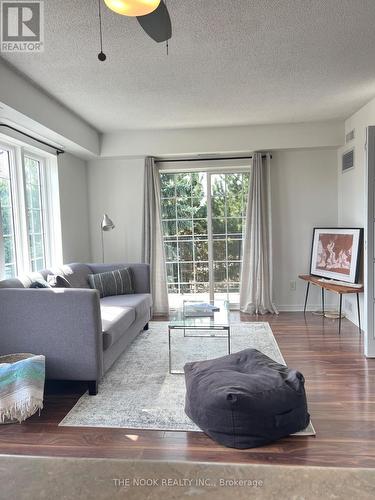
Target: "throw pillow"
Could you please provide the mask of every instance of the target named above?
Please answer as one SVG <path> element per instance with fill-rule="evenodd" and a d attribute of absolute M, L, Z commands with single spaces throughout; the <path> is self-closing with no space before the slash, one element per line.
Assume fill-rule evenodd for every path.
<path fill-rule="evenodd" d="M 39 289 L 41 288 L 45 289 L 46 288 L 51 288 L 51 286 L 48 282 L 43 279 L 38 279 L 34 281 L 33 281 L 30 286 L 29 288 Z"/>
<path fill-rule="evenodd" d="M 60 275 L 48 275 L 47 280 L 51 287 L 56 288 L 71 288 L 71 285 L 68 280 L 64 277 Z"/>
<path fill-rule="evenodd" d="M 90 287 L 99 291 L 101 297 L 129 294 L 133 294 L 134 292 L 133 274 L 130 268 L 125 268 L 117 270 L 96 274 L 92 274 L 88 276 Z"/>

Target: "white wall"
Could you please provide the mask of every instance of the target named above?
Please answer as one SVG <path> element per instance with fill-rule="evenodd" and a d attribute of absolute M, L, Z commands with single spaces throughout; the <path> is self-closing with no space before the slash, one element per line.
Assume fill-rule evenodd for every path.
<path fill-rule="evenodd" d="M 72 148 L 85 154 L 100 154 L 100 137 L 98 132 L 80 117 L 53 98 L 16 71 L 4 60 L 0 60 L 0 119 L 14 126 L 23 128 L 32 133 L 37 134 L 46 140 L 57 142 L 69 151 Z"/>
<path fill-rule="evenodd" d="M 345 134 L 355 128 L 355 139 L 338 150 L 338 182 L 339 190 L 338 203 L 339 221 L 340 225 L 358 226 L 363 227 L 366 215 L 365 210 L 365 202 L 364 198 L 365 190 L 365 180 L 366 158 L 365 146 L 366 140 L 366 126 L 375 124 L 375 100 L 373 100 L 345 122 Z M 341 161 L 343 153 L 353 148 L 354 146 L 354 169 L 348 171 L 344 173 L 341 172 Z"/>
<path fill-rule="evenodd" d="M 60 194 L 60 209 L 62 233 L 63 259 L 64 263 L 73 262 L 89 262 L 91 259 L 89 218 L 88 205 L 88 186 L 87 165 L 84 160 L 77 158 L 67 153 L 58 157 L 59 190 Z"/>
<path fill-rule="evenodd" d="M 343 147 L 338 150 L 338 207 L 339 225 L 350 227 L 365 227 L 367 214 L 366 213 L 365 197 L 366 189 L 366 128 L 371 125 L 375 125 L 375 98 L 345 121 L 345 134 L 354 129 L 355 131 L 355 139 Z M 354 169 L 348 171 L 344 173 L 341 172 L 341 161 L 342 155 L 345 151 L 350 150 L 354 145 Z M 344 310 L 349 319 L 358 325 L 357 317 L 355 297 L 346 297 L 344 303 Z M 366 329 L 366 318 L 364 314 L 363 297 L 360 298 L 361 307 L 362 328 Z"/>
<path fill-rule="evenodd" d="M 337 199 L 336 150 L 332 149 L 315 150 L 285 151 L 273 152 L 273 159 L 271 165 L 271 183 L 273 238 L 274 272 L 274 299 L 281 310 L 302 310 L 306 284 L 297 278 L 299 274 L 309 274 L 309 268 L 313 227 L 322 226 L 337 226 Z M 311 310 L 320 307 L 320 294 L 316 287 L 310 287 L 309 304 Z M 327 292 L 326 297 L 327 305 L 337 303 L 336 296 Z M 296 291 L 290 291 L 290 282 L 296 280 Z"/>
<path fill-rule="evenodd" d="M 127 159 L 115 159 L 105 160 L 91 160 L 88 165 L 89 183 L 89 198 L 92 260 L 101 262 L 101 241 L 100 224 L 103 214 L 107 212 L 117 227 L 112 231 L 104 234 L 105 244 L 105 262 L 141 262 L 141 243 L 143 208 L 143 191 L 144 159 L 131 160 Z"/>
<path fill-rule="evenodd" d="M 282 310 L 300 310 L 303 305 L 305 286 L 298 279 L 298 274 L 308 272 L 313 227 L 321 225 L 337 225 L 337 195 L 336 150 L 330 149 L 289 151 L 274 151 L 271 169 L 272 205 L 274 236 L 273 240 L 274 252 L 274 280 L 275 300 Z M 138 262 L 141 258 L 142 212 L 143 198 L 143 159 L 125 159 L 105 159 L 92 161 L 88 163 L 92 255 L 94 260 L 101 260 L 101 248 L 99 224 L 103 213 L 107 212 L 116 224 L 115 230 L 105 234 L 106 261 Z M 312 289 L 309 303 L 312 308 L 319 307 L 320 295 Z M 297 291 L 290 291 L 290 280 L 297 280 Z"/>
<path fill-rule="evenodd" d="M 104 134 L 102 140 L 101 157 L 130 156 L 142 156 L 146 154 L 156 156 L 179 155 L 191 155 L 213 153 L 232 153 L 259 150 L 273 150 L 295 148 L 308 148 L 339 147 L 343 142 L 343 122 L 334 121 L 330 122 L 310 123 L 297 123 L 233 127 L 223 127 L 163 130 L 128 130 Z"/>

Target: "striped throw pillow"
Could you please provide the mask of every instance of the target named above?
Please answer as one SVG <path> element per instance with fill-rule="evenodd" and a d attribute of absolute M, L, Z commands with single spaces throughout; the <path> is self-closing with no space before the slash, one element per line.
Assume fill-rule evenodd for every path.
<path fill-rule="evenodd" d="M 96 274 L 92 274 L 88 276 L 90 287 L 99 291 L 101 298 L 109 296 L 129 294 L 133 294 L 134 292 L 133 274 L 130 268 L 124 268 L 117 270 Z"/>

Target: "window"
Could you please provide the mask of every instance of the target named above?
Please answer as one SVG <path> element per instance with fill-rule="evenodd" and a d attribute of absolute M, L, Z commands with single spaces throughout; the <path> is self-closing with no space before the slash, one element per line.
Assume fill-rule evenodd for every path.
<path fill-rule="evenodd" d="M 167 270 L 168 290 L 172 307 L 177 303 L 176 299 L 181 295 L 198 297 L 204 300 L 211 298 L 228 300 L 236 306 L 239 302 L 239 290 L 242 255 L 243 226 L 246 213 L 246 201 L 250 175 L 246 172 L 211 173 L 212 172 L 161 173 L 161 207 Z"/>
<path fill-rule="evenodd" d="M 9 278 L 16 275 L 17 271 L 16 254 L 16 241 L 14 227 L 13 199 L 12 192 L 12 187 L 10 167 L 10 155 L 9 151 L 0 148 L 0 198 L 1 220 L 1 225 L 3 237 L 2 245 L 3 249 L 4 271 L 5 278 Z"/>
<path fill-rule="evenodd" d="M 45 250 L 45 239 L 41 181 L 41 162 L 28 156 L 24 156 L 24 162 L 26 197 L 26 211 L 28 234 L 28 244 L 31 267 L 32 271 L 38 271 L 46 267 Z"/>
<path fill-rule="evenodd" d="M 170 294 L 186 294 L 209 293 L 209 276 L 207 206 L 207 173 L 183 173 L 181 174 L 161 174 L 162 198 L 161 205 L 167 268 L 168 289 Z"/>
<path fill-rule="evenodd" d="M 246 214 L 246 205 L 249 183 L 249 175 L 242 173 L 211 175 L 211 197 L 213 261 L 214 297 L 223 299 L 228 297 L 231 302 L 239 304 L 240 275 L 242 260 L 242 251 L 243 231 Z"/>
<path fill-rule="evenodd" d="M 54 156 L 46 154 L 41 154 L 32 148 L 25 148 L 17 143 L 12 144 L 0 143 L 0 211 L 1 215 L 0 236 L 0 278 L 10 278 L 24 272 L 39 271 L 44 268 L 60 263 L 61 247 L 61 240 L 58 236 L 60 221 L 59 213 L 56 211 L 58 206 L 57 163 Z"/>

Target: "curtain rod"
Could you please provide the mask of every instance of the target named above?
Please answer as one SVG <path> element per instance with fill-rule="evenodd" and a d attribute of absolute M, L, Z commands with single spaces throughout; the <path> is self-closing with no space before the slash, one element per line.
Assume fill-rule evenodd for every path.
<path fill-rule="evenodd" d="M 65 151 L 59 148 L 33 136 L 14 127 L 7 124 L 1 123 L 0 122 L 0 127 L 5 127 L 23 135 L 43 145 L 55 150 L 57 155 L 63 154 L 66 152 Z"/>
<path fill-rule="evenodd" d="M 173 159 L 156 159 L 155 162 L 156 163 L 181 162 L 186 162 L 207 161 L 214 161 L 229 160 L 233 160 L 252 159 L 253 158 L 252 154 L 251 156 L 229 157 L 209 157 L 195 158 L 179 159 L 181 158 Z M 262 155 L 262 159 L 263 159 L 267 158 L 267 155 Z M 271 160 L 272 159 L 272 155 L 270 155 Z"/>

